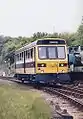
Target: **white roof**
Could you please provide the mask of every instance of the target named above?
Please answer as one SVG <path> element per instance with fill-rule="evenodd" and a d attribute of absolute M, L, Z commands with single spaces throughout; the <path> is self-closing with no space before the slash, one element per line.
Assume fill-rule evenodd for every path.
<path fill-rule="evenodd" d="M 25 51 L 27 49 L 36 45 L 37 41 L 35 41 L 29 44 L 24 45 L 24 46 L 17 50 L 16 49 L 16 54 L 19 52 Z"/>
<path fill-rule="evenodd" d="M 25 50 L 35 46 L 36 45 L 38 40 L 48 40 L 46 39 L 58 40 L 56 39 L 61 40 L 61 39 L 64 40 L 66 39 L 58 38 L 42 38 L 44 39 L 39 39 L 31 43 L 27 44 L 26 44 L 22 47 L 17 50 L 16 50 L 15 54 L 19 53 L 20 52 L 25 51 Z"/>

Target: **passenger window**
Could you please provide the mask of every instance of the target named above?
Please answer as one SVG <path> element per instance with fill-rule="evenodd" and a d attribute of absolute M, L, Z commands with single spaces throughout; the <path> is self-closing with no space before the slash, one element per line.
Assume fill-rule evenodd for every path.
<path fill-rule="evenodd" d="M 29 51 L 26 51 L 26 56 L 25 54 L 26 58 L 27 60 L 28 52 Z"/>
<path fill-rule="evenodd" d="M 19 53 L 17 56 L 19 62 Z"/>
<path fill-rule="evenodd" d="M 33 59 L 33 49 L 31 49 L 31 59 Z"/>
<path fill-rule="evenodd" d="M 31 50 L 26 51 L 26 58 L 30 59 L 31 58 L 32 60 L 33 56 L 33 49 L 29 49 Z"/>
<path fill-rule="evenodd" d="M 33 53 L 34 51 L 33 55 L 34 53 L 34 61 L 36 57 L 36 48 L 34 47 Z"/>
<path fill-rule="evenodd" d="M 24 53 L 22 51 L 22 60 L 23 58 Z"/>
<path fill-rule="evenodd" d="M 20 54 L 20 61 L 21 59 L 21 52 Z"/>
<path fill-rule="evenodd" d="M 15 60 L 18 61 L 19 61 L 19 55 L 18 53 L 15 57 Z"/>
<path fill-rule="evenodd" d="M 30 49 L 28 52 L 28 60 L 30 57 Z"/>

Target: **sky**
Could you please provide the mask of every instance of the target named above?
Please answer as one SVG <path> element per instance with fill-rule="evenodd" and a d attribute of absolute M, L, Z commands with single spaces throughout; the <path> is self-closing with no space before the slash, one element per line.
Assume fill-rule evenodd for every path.
<path fill-rule="evenodd" d="M 38 32 L 46 32 L 50 33 L 57 32 L 75 32 L 80 24 L 81 22 L 82 17 L 83 13 L 82 14 L 83 8 L 83 0 L 0 0 L 0 35 L 11 36 L 15 37 L 20 36 L 31 36 L 33 33 Z"/>

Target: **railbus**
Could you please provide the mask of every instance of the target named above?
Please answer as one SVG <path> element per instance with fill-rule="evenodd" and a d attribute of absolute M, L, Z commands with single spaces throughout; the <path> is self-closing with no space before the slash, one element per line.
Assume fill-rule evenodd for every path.
<path fill-rule="evenodd" d="M 23 82 L 27 80 L 28 81 L 36 83 L 43 83 L 48 84 L 53 83 L 51 84 L 63 83 L 67 83 L 71 80 L 68 74 L 68 67 L 67 50 L 67 46 L 66 41 L 65 39 L 57 38 L 42 38 L 44 39 L 39 39 L 29 44 L 27 44 L 19 49 L 15 51 L 15 77 Z"/>

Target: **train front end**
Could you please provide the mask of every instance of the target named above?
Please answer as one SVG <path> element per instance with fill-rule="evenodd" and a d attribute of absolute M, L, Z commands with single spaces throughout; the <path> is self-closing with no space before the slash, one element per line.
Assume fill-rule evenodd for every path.
<path fill-rule="evenodd" d="M 65 83 L 69 83 L 71 80 L 68 73 L 68 65 L 67 52 L 66 41 L 63 39 L 54 39 L 50 38 L 52 39 L 39 40 L 37 43 L 36 50 L 36 81 L 40 82 L 41 83 L 56 84 L 61 83 L 61 84 Z"/>

